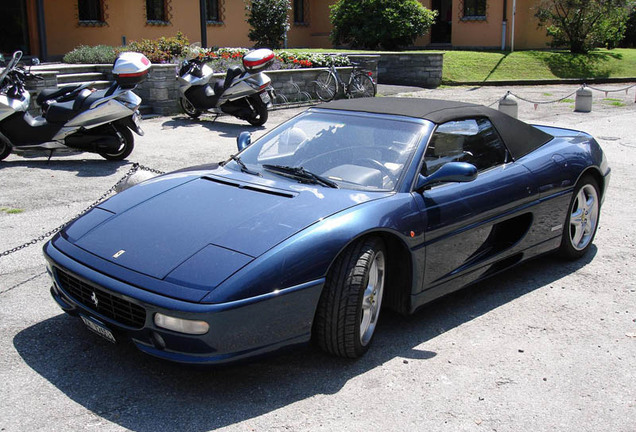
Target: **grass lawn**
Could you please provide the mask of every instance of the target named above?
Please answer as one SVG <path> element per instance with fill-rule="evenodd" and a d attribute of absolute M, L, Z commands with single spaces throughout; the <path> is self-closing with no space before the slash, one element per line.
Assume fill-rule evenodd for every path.
<path fill-rule="evenodd" d="M 507 52 L 477 51 L 447 51 L 444 56 L 443 83 L 448 84 L 474 81 L 479 82 L 487 81 L 572 78 L 599 78 L 636 77 L 636 49 L 615 49 L 611 50 L 596 50 L 586 55 L 574 54 L 564 51 L 519 51 L 512 53 Z"/>
<path fill-rule="evenodd" d="M 444 51 L 443 76 L 443 84 L 459 84 L 465 82 L 501 81 L 516 80 L 533 80 L 571 78 L 636 78 L 636 49 L 598 49 L 586 55 L 570 53 L 566 51 L 517 51 L 512 53 L 508 52 L 488 51 Z M 291 49 L 286 51 L 326 53 L 335 50 L 323 49 L 309 50 L 305 49 Z M 344 50 L 340 52 L 364 52 L 373 53 L 373 51 Z"/>

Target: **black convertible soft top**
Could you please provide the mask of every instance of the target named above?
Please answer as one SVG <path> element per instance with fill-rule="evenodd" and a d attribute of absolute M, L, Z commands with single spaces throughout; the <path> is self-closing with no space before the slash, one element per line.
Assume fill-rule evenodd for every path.
<path fill-rule="evenodd" d="M 554 137 L 534 127 L 501 112 L 481 105 L 454 101 L 430 99 L 386 97 L 379 98 L 365 98 L 333 101 L 319 106 L 320 108 L 404 116 L 425 119 L 437 124 L 441 124 L 449 121 L 480 117 L 485 117 L 489 119 L 497 130 L 514 158 L 517 159 L 538 148 Z"/>

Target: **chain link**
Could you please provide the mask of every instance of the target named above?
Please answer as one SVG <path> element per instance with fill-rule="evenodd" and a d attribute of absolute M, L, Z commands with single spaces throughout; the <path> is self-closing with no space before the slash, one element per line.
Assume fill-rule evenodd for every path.
<path fill-rule="evenodd" d="M 110 188 L 105 192 L 95 201 L 81 212 L 63 224 L 35 238 L 30 241 L 18 246 L 0 253 L 0 258 L 4 257 L 11 254 L 38 243 L 52 236 L 61 230 L 69 224 L 92 209 L 97 206 L 102 202 L 110 195 L 124 182 L 136 172 L 140 170 L 148 171 L 152 173 L 160 175 L 165 172 L 144 166 L 138 163 L 133 163 L 133 164 L 129 171 Z"/>

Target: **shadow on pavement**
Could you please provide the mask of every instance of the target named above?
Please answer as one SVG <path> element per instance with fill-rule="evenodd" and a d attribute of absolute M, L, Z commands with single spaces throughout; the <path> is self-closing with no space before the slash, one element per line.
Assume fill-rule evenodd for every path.
<path fill-rule="evenodd" d="M 405 358 L 409 362 L 429 360 L 438 354 L 419 347 L 437 336 L 540 288 L 545 287 L 589 263 L 597 251 L 593 248 L 585 259 L 574 262 L 563 262 L 549 256 L 521 265 L 513 272 L 507 272 L 426 306 L 413 316 L 405 317 L 385 312 L 380 322 L 373 345 L 364 357 L 355 361 L 331 357 L 311 347 L 301 347 L 273 356 L 233 366 L 210 368 L 192 367 L 164 362 L 144 355 L 128 344 L 112 345 L 89 332 L 78 320 L 65 315 L 59 315 L 23 330 L 13 340 L 15 348 L 29 366 L 71 399 L 97 415 L 128 429 L 136 431 L 179 430 L 185 426 L 192 431 L 207 431 L 251 419 L 316 395 L 337 393 L 350 380 L 396 358 Z"/>
<path fill-rule="evenodd" d="M 239 124 L 232 122 L 233 118 L 226 116 L 221 116 L 215 119 L 214 117 L 203 116 L 198 119 L 193 119 L 186 117 L 173 117 L 170 119 L 162 122 L 162 128 L 172 128 L 201 126 L 211 131 L 217 132 L 224 137 L 236 137 L 240 132 L 245 131 L 253 132 L 258 131 L 263 131 L 267 128 L 263 126 L 253 126 L 246 122 L 239 123 Z"/>
<path fill-rule="evenodd" d="M 92 160 L 66 160 L 53 158 L 49 162 L 45 156 L 31 159 L 23 158 L 18 160 L 4 161 L 0 164 L 0 169 L 9 169 L 13 167 L 22 167 L 53 171 L 59 171 L 76 172 L 77 177 L 106 177 L 116 173 L 121 166 L 132 164 L 128 161 L 109 161 L 104 159 Z"/>

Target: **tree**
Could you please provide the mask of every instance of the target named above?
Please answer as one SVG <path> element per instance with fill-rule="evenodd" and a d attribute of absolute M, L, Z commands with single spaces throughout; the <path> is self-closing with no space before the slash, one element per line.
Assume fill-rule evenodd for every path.
<path fill-rule="evenodd" d="M 572 53 L 586 53 L 595 47 L 602 46 L 614 47 L 623 38 L 629 13 L 633 8 L 634 0 L 541 0 L 536 8 L 535 16 L 539 19 L 539 25 L 545 27 L 548 36 L 552 39 L 550 45 L 554 47 L 568 47 Z"/>
<path fill-rule="evenodd" d="M 380 46 L 385 49 L 392 50 L 413 44 L 416 38 L 425 34 L 434 22 L 437 13 L 426 8 L 416 0 L 339 0 L 330 7 L 331 12 L 330 16 L 333 27 L 331 37 L 333 44 L 347 44 L 354 48 L 376 49 Z"/>
<path fill-rule="evenodd" d="M 286 32 L 289 28 L 288 14 L 291 9 L 290 0 L 249 0 L 245 2 L 247 14 L 247 21 L 251 28 L 248 34 L 249 39 L 254 42 L 256 47 L 266 47 L 274 49 L 281 48 Z"/>
<path fill-rule="evenodd" d="M 632 10 L 632 11 L 626 25 L 625 37 L 621 42 L 620 46 L 625 47 L 636 47 L 636 8 Z"/>

